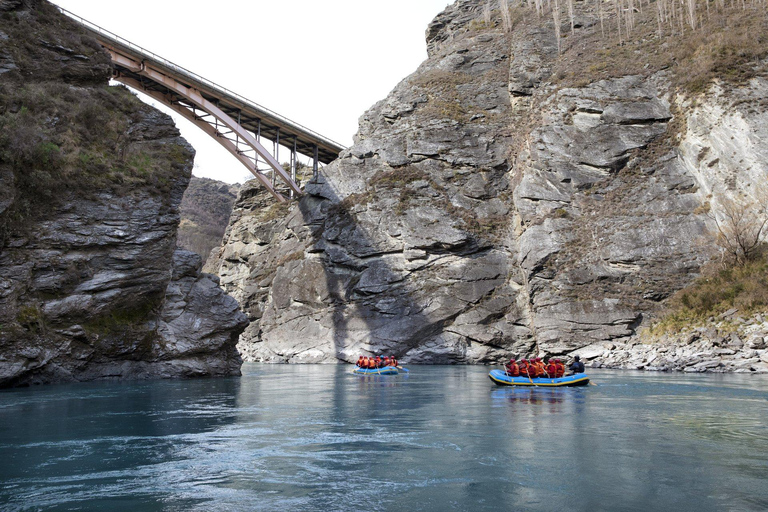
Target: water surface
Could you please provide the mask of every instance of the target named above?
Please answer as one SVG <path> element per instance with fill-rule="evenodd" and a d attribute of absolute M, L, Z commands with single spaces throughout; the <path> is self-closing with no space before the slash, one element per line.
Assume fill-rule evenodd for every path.
<path fill-rule="evenodd" d="M 499 388 L 491 383 L 485 367 L 412 367 L 408 375 L 372 377 L 351 375 L 349 366 L 282 366 L 245 364 L 242 378 L 49 386 L 0 392 L 0 510 L 225 511 L 319 510 L 358 511 L 518 510 L 529 511 L 645 511 L 649 509 L 685 511 L 768 510 L 768 377 L 749 375 L 691 375 L 609 371 L 591 372 L 597 386 L 568 389 Z"/>

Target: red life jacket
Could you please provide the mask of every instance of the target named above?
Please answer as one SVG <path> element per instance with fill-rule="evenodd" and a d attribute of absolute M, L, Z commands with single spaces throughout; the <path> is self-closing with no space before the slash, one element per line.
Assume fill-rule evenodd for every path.
<path fill-rule="evenodd" d="M 564 376 L 565 368 L 563 364 L 558 361 L 559 362 L 555 363 L 556 369 L 556 377 L 559 378 Z"/>
<path fill-rule="evenodd" d="M 524 362 L 520 369 L 520 371 L 521 375 L 532 378 L 535 377 L 535 369 L 531 363 L 525 362 Z"/>

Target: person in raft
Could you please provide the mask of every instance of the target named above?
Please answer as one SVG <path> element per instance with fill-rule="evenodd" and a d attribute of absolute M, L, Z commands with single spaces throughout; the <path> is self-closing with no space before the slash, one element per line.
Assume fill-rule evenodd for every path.
<path fill-rule="evenodd" d="M 528 360 L 524 359 L 519 363 L 519 375 L 523 377 L 532 378 L 536 376 L 534 367 L 530 364 Z"/>
<path fill-rule="evenodd" d="M 520 376 L 520 370 L 519 366 L 513 357 L 505 366 L 505 371 L 507 376 L 516 377 Z"/>
<path fill-rule="evenodd" d="M 554 363 L 556 368 L 556 371 L 555 378 L 560 378 L 564 376 L 565 372 L 565 368 L 564 364 L 559 360 L 561 359 L 554 359 Z"/>
<path fill-rule="evenodd" d="M 557 373 L 557 369 L 555 364 L 555 360 L 550 358 L 547 362 L 546 367 L 546 372 L 549 378 L 556 378 Z"/>
<path fill-rule="evenodd" d="M 570 375 L 574 375 L 580 373 L 585 373 L 585 368 L 584 364 L 580 360 L 580 356 L 574 356 L 574 361 L 569 367 Z"/>
<path fill-rule="evenodd" d="M 392 356 L 386 356 L 382 359 L 380 356 L 372 357 L 360 356 L 356 364 L 357 367 L 367 369 L 374 369 L 378 368 L 391 366 L 396 367 L 399 362 Z"/>

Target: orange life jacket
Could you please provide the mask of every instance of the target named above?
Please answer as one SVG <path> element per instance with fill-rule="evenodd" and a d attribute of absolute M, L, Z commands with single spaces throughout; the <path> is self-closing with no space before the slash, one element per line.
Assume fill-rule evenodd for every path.
<path fill-rule="evenodd" d="M 522 361 L 519 365 L 519 374 L 522 376 L 529 377 L 532 370 L 531 367 L 528 362 L 524 361 Z"/>
<path fill-rule="evenodd" d="M 510 362 L 506 367 L 508 376 L 516 377 L 520 375 L 520 369 L 519 365 L 515 362 Z"/>
<path fill-rule="evenodd" d="M 555 363 L 556 369 L 556 377 L 559 378 L 564 376 L 565 368 L 563 364 L 558 361 L 559 362 Z"/>
<path fill-rule="evenodd" d="M 557 372 L 556 367 L 554 363 L 550 362 L 546 367 L 546 371 L 550 378 L 554 378 L 555 377 Z"/>
<path fill-rule="evenodd" d="M 540 361 L 539 361 L 535 363 L 536 371 L 538 377 L 545 377 L 546 375 L 546 371 L 544 363 Z"/>
<path fill-rule="evenodd" d="M 391 359 L 391 365 L 395 367 L 399 366 L 398 365 L 398 362 L 393 356 Z"/>
<path fill-rule="evenodd" d="M 375 367 L 379 367 L 381 364 L 381 358 L 378 356 L 376 356 L 375 361 Z"/>

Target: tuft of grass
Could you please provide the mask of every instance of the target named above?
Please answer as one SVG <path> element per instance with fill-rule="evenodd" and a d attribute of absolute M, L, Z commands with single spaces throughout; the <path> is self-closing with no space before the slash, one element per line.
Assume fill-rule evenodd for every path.
<path fill-rule="evenodd" d="M 141 304 L 130 307 L 115 309 L 82 323 L 83 328 L 88 332 L 103 335 L 121 333 L 127 330 L 135 328 L 146 321 L 159 309 L 162 299 L 148 300 Z"/>

